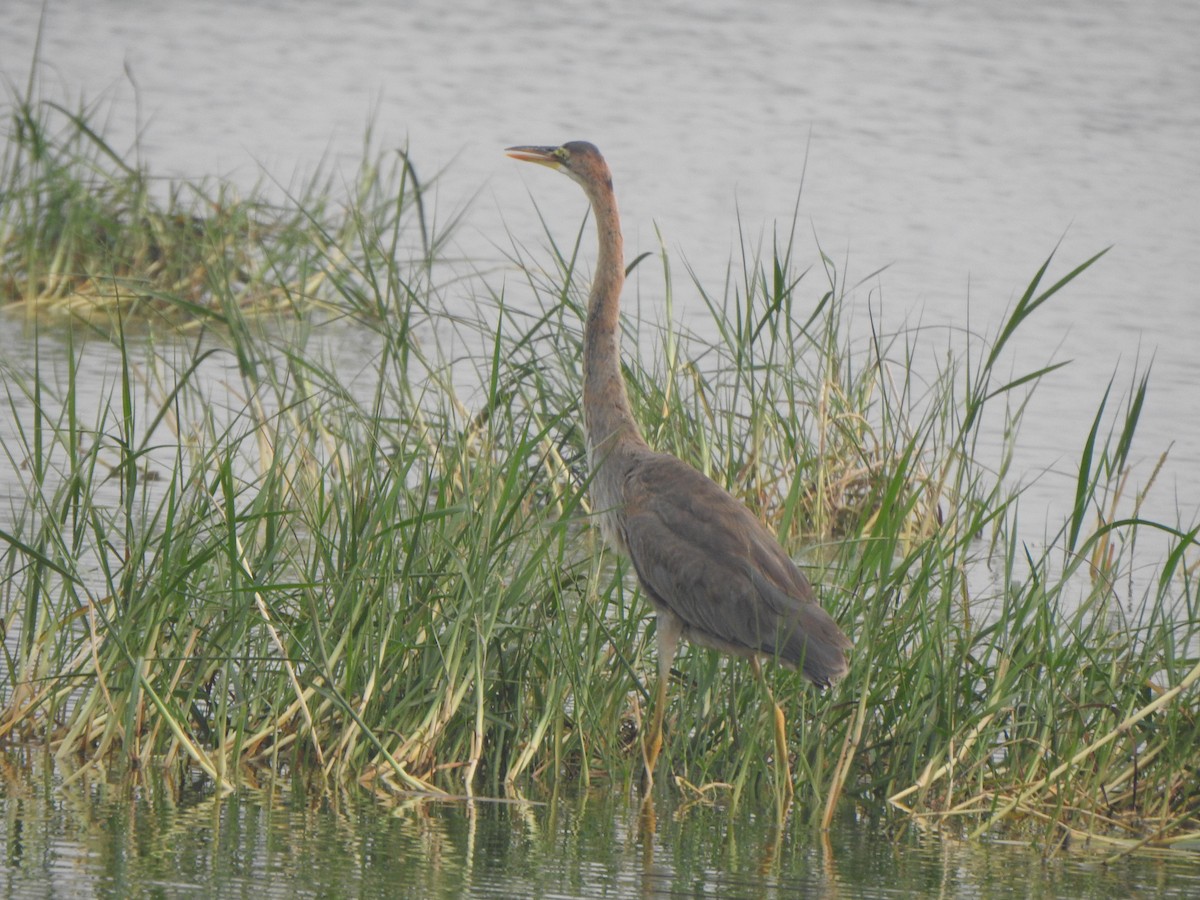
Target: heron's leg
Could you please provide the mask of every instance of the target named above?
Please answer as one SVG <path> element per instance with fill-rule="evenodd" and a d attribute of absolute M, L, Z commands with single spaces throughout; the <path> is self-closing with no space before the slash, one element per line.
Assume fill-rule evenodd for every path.
<path fill-rule="evenodd" d="M 780 706 L 775 700 L 772 692 L 762 672 L 760 663 L 757 657 L 751 657 L 751 665 L 755 676 L 766 692 L 773 708 L 775 728 L 774 732 L 777 766 L 782 767 L 782 773 L 787 800 L 791 800 L 794 795 L 794 789 L 790 767 L 785 714 Z"/>
<path fill-rule="evenodd" d="M 658 676 L 652 727 L 643 746 L 644 771 L 643 788 L 648 791 L 653 784 L 653 774 L 657 760 L 663 744 L 662 731 L 668 692 L 670 672 L 682 629 L 682 621 L 672 614 L 660 612 L 657 619 Z"/>

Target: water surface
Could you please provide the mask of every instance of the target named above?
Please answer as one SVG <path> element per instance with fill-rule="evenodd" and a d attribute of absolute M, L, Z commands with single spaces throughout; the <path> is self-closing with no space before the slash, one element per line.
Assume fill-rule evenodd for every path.
<path fill-rule="evenodd" d="M 646 828 L 645 809 L 620 786 L 604 785 L 579 794 L 521 802 L 436 802 L 418 799 L 386 807 L 362 797 L 341 797 L 339 804 L 307 801 L 300 790 L 250 791 L 221 800 L 204 781 L 162 782 L 158 772 L 139 779 L 80 772 L 64 787 L 63 774 L 34 752 L 5 754 L 0 760 L 6 781 L 0 820 L 0 890 L 7 896 L 204 896 L 557 897 L 712 896 L 753 898 L 810 896 L 879 898 L 911 896 L 984 897 L 1194 897 L 1200 889 L 1200 867 L 1185 859 L 1137 857 L 1102 866 L 1096 854 L 1078 851 L 1045 859 L 1019 846 L 942 840 L 844 815 L 825 838 L 790 817 L 780 828 L 773 812 L 682 802 L 675 790 L 656 793 L 656 831 Z"/>
<path fill-rule="evenodd" d="M 614 166 L 631 253 L 657 249 L 660 232 L 675 260 L 676 316 L 699 323 L 704 307 L 687 283 L 683 259 L 717 295 L 741 226 L 754 242 L 797 220 L 798 258 L 816 263 L 819 245 L 851 286 L 875 271 L 855 293 L 864 341 L 868 306 L 888 329 L 922 326 L 930 337 L 927 365 L 966 330 L 988 333 L 1056 245 L 1055 277 L 1110 244 L 1114 249 L 1091 274 L 1045 309 L 1018 343 L 1016 373 L 1056 360 L 1074 360 L 1038 391 L 1016 466 L 1027 480 L 1051 468 L 1032 490 L 1053 522 L 1071 496 L 1074 465 L 1106 382 L 1118 370 L 1118 389 L 1153 358 L 1152 388 L 1134 458 L 1142 463 L 1130 491 L 1144 485 L 1159 454 L 1171 446 L 1169 464 L 1145 511 L 1169 520 L 1177 507 L 1190 519 L 1200 503 L 1200 241 L 1200 5 L 1184 0 L 1137 6 L 1115 0 L 999 4 L 871 1 L 736 4 L 714 0 L 647 5 L 629 0 L 565 0 L 545 9 L 472 0 L 257 3 L 50 0 L 37 70 L 47 96 L 110 100 L 113 141 L 121 150 L 136 145 L 154 172 L 195 178 L 225 173 L 249 185 L 266 172 L 282 185 L 294 184 L 328 159 L 354 165 L 370 120 L 378 147 L 408 145 L 425 175 L 449 167 L 437 192 L 442 219 L 474 197 L 457 249 L 471 265 L 501 267 L 511 234 L 536 245 L 541 231 L 531 193 L 559 233 L 571 234 L 584 209 L 576 189 L 502 158 L 502 146 L 588 138 L 600 145 Z M 8 0 L 0 40 L 0 74 L 18 86 L 27 79 L 43 0 Z M 661 302 L 661 279 L 647 270 L 639 299 L 650 308 Z M 507 300 L 519 303 L 520 277 L 511 277 Z M 810 279 L 814 301 L 825 284 L 819 268 Z"/>

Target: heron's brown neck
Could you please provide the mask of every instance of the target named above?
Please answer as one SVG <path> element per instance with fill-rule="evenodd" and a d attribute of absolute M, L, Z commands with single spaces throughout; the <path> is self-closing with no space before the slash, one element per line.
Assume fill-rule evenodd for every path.
<path fill-rule="evenodd" d="M 645 445 L 633 416 L 620 366 L 620 325 L 619 316 L 620 296 L 624 281 L 623 242 L 617 206 L 610 183 L 588 191 L 592 206 L 598 235 L 599 254 L 590 295 L 584 334 L 584 389 L 583 404 L 589 449 L 602 456 L 624 440 Z"/>

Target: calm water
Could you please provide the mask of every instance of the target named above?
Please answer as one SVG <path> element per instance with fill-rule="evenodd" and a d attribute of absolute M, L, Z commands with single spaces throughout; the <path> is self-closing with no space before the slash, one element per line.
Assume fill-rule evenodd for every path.
<path fill-rule="evenodd" d="M 45 97 L 102 99 L 117 147 L 139 145 L 152 172 L 189 177 L 228 175 L 249 187 L 266 172 L 286 187 L 325 163 L 354 167 L 370 120 L 380 147 L 407 145 L 425 176 L 445 168 L 437 194 L 441 218 L 471 202 L 456 251 L 518 297 L 522 280 L 502 268 L 510 233 L 536 247 L 541 234 L 533 197 L 556 231 L 575 229 L 584 205 L 573 186 L 501 156 L 504 145 L 588 138 L 602 146 L 616 171 L 630 253 L 656 249 L 659 229 L 674 262 L 676 315 L 692 326 L 703 317 L 683 262 L 718 295 L 740 221 L 754 242 L 790 225 L 799 196 L 798 257 L 816 261 L 818 243 L 852 285 L 876 270 L 854 293 L 857 321 L 866 335 L 868 310 L 891 330 L 921 326 L 930 359 L 962 343 L 962 330 L 987 333 L 1061 238 L 1053 277 L 1112 243 L 1114 250 L 1079 283 L 1043 310 L 1020 341 L 1014 372 L 1071 359 L 1039 392 L 1022 435 L 1018 469 L 1027 480 L 1046 470 L 1027 498 L 1060 522 L 1073 485 L 1072 467 L 1107 379 L 1116 371 L 1118 391 L 1153 358 L 1152 389 L 1133 456 L 1141 462 L 1130 496 L 1168 445 L 1172 456 L 1145 513 L 1193 521 L 1200 501 L 1200 225 L 1200 3 L 1061 0 L 1055 3 L 844 2 L 559 2 L 552 6 L 435 0 L 413 2 L 50 0 L 38 72 Z M 9 761 L 5 768 L 2 877 L 8 893 L 37 895 L 390 894 L 609 896 L 673 894 L 770 895 L 1123 896 L 1200 894 L 1195 866 L 1144 860 L 1102 869 L 1078 860 L 1048 862 L 1017 848 L 887 838 L 876 825 L 840 822 L 828 849 L 793 824 L 781 834 L 755 810 L 659 809 L 659 834 L 647 843 L 627 798 L 606 792 L 549 806 L 418 804 L 388 813 L 375 806 L 313 811 L 284 795 L 217 802 L 203 787 L 136 789 L 91 781 L 59 791 L 56 774 Z M 39 0 L 5 0 L 0 33 L 0 76 L 23 91 L 43 3 Z M 33 354 L 27 337 L 6 328 L 0 353 L 19 363 Z M 100 384 L 117 364 L 93 343 L 83 367 Z M 643 314 L 662 292 L 657 277 L 641 275 Z M 0 467 L 0 498 L 19 493 L 21 474 Z"/>
<path fill-rule="evenodd" d="M 369 120 L 381 147 L 408 145 L 426 176 L 447 167 L 438 195 L 443 218 L 473 198 L 458 250 L 475 264 L 500 263 L 510 232 L 535 245 L 541 235 L 531 193 L 560 232 L 576 227 L 584 208 L 577 189 L 503 158 L 502 146 L 589 138 L 602 147 L 615 167 L 630 251 L 655 250 L 659 227 L 675 262 L 678 317 L 702 318 L 702 305 L 686 282 L 684 259 L 718 295 L 740 221 L 754 240 L 790 223 L 803 180 L 797 231 L 801 260 L 816 260 L 818 242 L 852 284 L 887 265 L 856 292 L 864 339 L 868 305 L 889 329 L 923 326 L 930 365 L 968 329 L 987 334 L 1061 238 L 1056 275 L 1110 244 L 1115 248 L 1083 281 L 1042 311 L 1019 343 L 1018 373 L 1057 359 L 1074 361 L 1040 390 L 1021 441 L 1018 472 L 1053 471 L 1032 489 L 1052 522 L 1071 495 L 1074 464 L 1107 379 L 1117 370 L 1119 390 L 1153 358 L 1152 390 L 1134 457 L 1144 462 L 1133 492 L 1168 445 L 1171 461 L 1146 511 L 1165 519 L 1193 518 L 1200 499 L 1200 152 L 1200 4 L 1185 0 L 1136 5 L 1120 0 L 986 3 L 762 0 L 753 6 L 713 0 L 645 4 L 631 0 L 562 0 L 549 8 L 476 0 L 233 2 L 229 0 L 49 0 L 39 73 L 47 95 L 111 100 L 114 143 L 132 147 L 135 133 L 153 171 L 195 177 L 224 173 L 250 185 L 265 171 L 285 186 L 328 159 L 355 164 Z M 43 0 L 6 0 L 0 39 L 0 73 L 17 85 L 26 80 Z M 662 295 L 658 277 L 646 274 L 644 302 Z M 519 303 L 520 278 L 513 277 L 507 297 Z"/>
<path fill-rule="evenodd" d="M 638 802 L 608 787 L 554 802 L 476 804 L 416 802 L 385 811 L 370 802 L 311 806 L 289 792 L 248 792 L 222 802 L 203 783 L 138 785 L 86 775 L 63 789 L 60 776 L 34 754 L 0 755 L 5 785 L 0 831 L 0 891 L 6 896 L 316 897 L 367 896 L 434 897 L 871 897 L 1195 897 L 1200 890 L 1200 867 L 1184 859 L 1137 858 L 1105 867 L 1086 855 L 1045 860 L 1016 846 L 964 844 L 885 832 L 847 817 L 836 824 L 827 841 L 791 820 L 779 828 L 772 813 L 657 802 L 657 831 L 647 831 Z"/>

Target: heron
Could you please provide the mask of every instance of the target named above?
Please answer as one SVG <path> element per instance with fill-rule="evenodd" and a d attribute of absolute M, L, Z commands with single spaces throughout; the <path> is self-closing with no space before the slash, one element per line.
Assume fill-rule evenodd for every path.
<path fill-rule="evenodd" d="M 589 295 L 583 338 L 583 412 L 591 504 L 606 543 L 631 561 L 641 587 L 656 612 L 657 674 L 652 727 L 643 740 L 644 784 L 649 790 L 663 742 L 663 725 L 671 670 L 680 639 L 746 659 L 773 704 L 777 764 L 783 767 L 787 794 L 793 793 L 784 714 L 762 676 L 759 658 L 769 658 L 800 672 L 814 685 L 829 686 L 847 673 L 850 640 L 818 602 L 808 580 L 761 521 L 744 504 L 704 474 L 672 455 L 654 451 L 645 441 L 634 417 L 620 366 L 620 299 L 625 277 L 622 233 L 610 168 L 592 143 L 576 140 L 559 146 L 514 146 L 506 149 L 508 156 L 561 171 L 581 186 L 590 203 L 598 238 L 598 256 Z"/>

